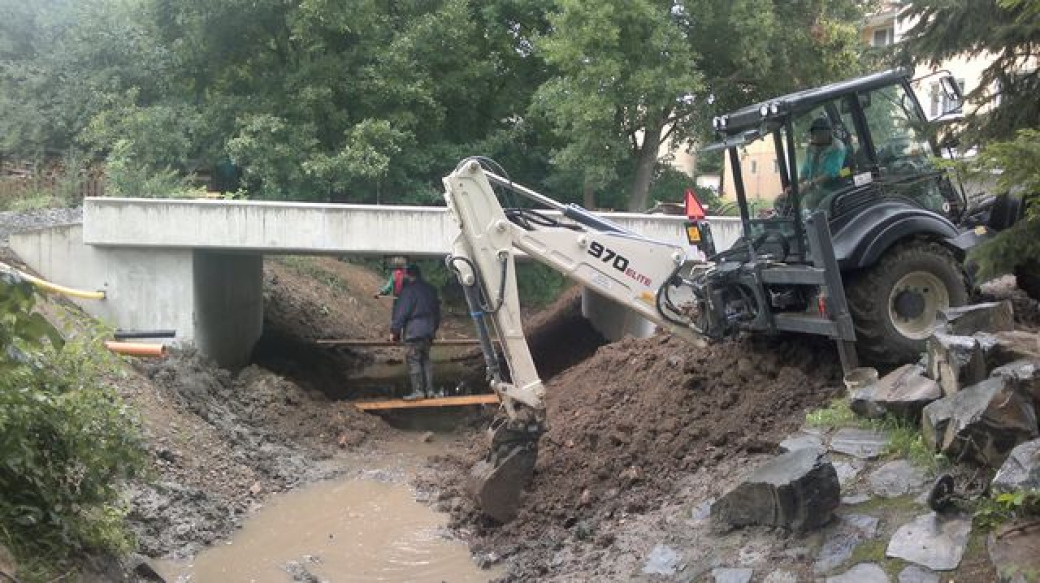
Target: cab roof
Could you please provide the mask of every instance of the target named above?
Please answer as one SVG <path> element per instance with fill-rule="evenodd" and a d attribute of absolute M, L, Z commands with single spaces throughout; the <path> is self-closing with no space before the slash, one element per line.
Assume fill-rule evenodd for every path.
<path fill-rule="evenodd" d="M 850 79 L 800 91 L 774 98 L 741 108 L 723 116 L 726 120 L 725 128 L 716 128 L 720 136 L 734 136 L 761 127 L 764 122 L 780 120 L 788 116 L 811 110 L 820 104 L 851 93 L 871 90 L 899 83 L 911 77 L 910 70 L 898 68 Z M 762 115 L 762 108 L 766 107 L 767 115 Z"/>

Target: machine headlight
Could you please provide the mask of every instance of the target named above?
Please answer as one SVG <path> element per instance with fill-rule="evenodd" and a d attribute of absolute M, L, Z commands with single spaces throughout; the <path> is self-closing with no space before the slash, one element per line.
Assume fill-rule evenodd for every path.
<path fill-rule="evenodd" d="M 774 115 L 778 114 L 779 110 L 779 103 L 775 102 L 771 104 L 769 108 L 771 113 Z"/>
<path fill-rule="evenodd" d="M 769 114 L 770 110 L 769 106 L 765 104 L 764 104 L 760 107 L 759 111 L 761 116 L 765 117 Z"/>

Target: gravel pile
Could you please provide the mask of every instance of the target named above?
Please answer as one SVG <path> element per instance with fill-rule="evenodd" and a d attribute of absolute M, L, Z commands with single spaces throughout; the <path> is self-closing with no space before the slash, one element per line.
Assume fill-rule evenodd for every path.
<path fill-rule="evenodd" d="M 72 208 L 73 209 L 64 208 L 42 209 L 27 211 L 12 211 L 0 212 L 0 245 L 7 246 L 10 234 L 47 227 L 82 223 L 82 207 Z"/>

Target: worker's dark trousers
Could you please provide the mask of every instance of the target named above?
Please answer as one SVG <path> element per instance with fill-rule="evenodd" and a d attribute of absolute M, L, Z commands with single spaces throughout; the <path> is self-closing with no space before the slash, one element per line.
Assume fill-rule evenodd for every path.
<path fill-rule="evenodd" d="M 430 339 L 407 340 L 407 350 L 406 359 L 413 393 L 424 393 L 428 396 L 434 396 L 433 373 L 433 368 L 430 356 L 430 350 L 432 342 Z"/>

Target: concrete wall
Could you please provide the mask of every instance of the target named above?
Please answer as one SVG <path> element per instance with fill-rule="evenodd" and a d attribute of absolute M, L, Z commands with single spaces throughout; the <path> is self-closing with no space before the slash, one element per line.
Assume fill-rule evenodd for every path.
<path fill-rule="evenodd" d="M 262 275 L 263 259 L 260 254 L 235 254 L 206 251 L 195 251 L 193 268 L 195 318 L 195 342 L 201 352 L 212 358 L 226 368 L 238 368 L 247 365 L 253 349 L 262 332 L 263 322 L 263 279 Z"/>
<path fill-rule="evenodd" d="M 582 288 L 582 315 L 587 319 L 597 331 L 610 341 L 615 341 L 627 336 L 642 338 L 652 335 L 656 328 L 655 324 L 628 308 L 620 305 L 588 288 Z"/>
<path fill-rule="evenodd" d="M 144 330 L 176 329 L 178 339 L 191 339 L 194 335 L 194 320 L 192 254 L 191 250 L 168 249 L 158 250 L 129 249 L 101 249 L 82 244 L 82 226 L 72 225 L 10 235 L 10 246 L 24 262 L 43 277 L 58 284 L 84 290 L 101 290 L 106 292 L 106 300 L 74 300 L 91 315 L 113 327 Z"/>

